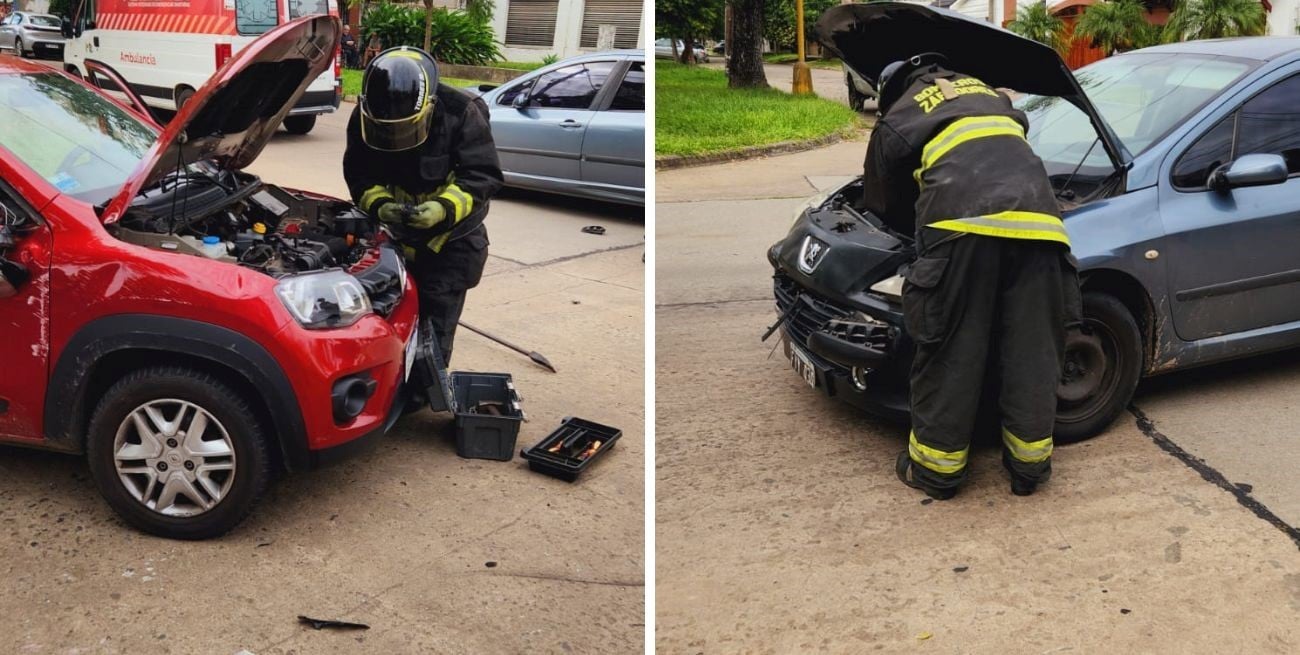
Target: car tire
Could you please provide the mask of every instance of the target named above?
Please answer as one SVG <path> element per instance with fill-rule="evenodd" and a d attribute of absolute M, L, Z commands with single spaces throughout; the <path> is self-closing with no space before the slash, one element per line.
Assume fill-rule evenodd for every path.
<path fill-rule="evenodd" d="M 195 94 L 194 88 L 186 87 L 181 87 L 176 90 L 174 98 L 174 103 L 176 107 L 176 111 L 179 112 L 183 107 Z"/>
<path fill-rule="evenodd" d="M 216 377 L 186 367 L 164 366 L 137 370 L 116 381 L 99 400 L 88 427 L 87 452 L 91 473 L 104 499 L 129 524 L 145 532 L 167 538 L 191 540 L 213 538 L 230 531 L 248 515 L 267 488 L 271 475 L 271 461 L 266 438 L 249 401 Z M 198 441 L 189 441 L 184 433 L 196 424 L 203 412 L 204 430 Z M 146 441 L 140 430 L 148 429 L 152 437 Z M 121 455 L 141 455 L 128 459 Z"/>
<path fill-rule="evenodd" d="M 288 116 L 284 121 L 283 125 L 290 134 L 303 135 L 310 133 L 314 127 L 317 119 L 317 115 Z"/>
<path fill-rule="evenodd" d="M 1087 439 L 1102 433 L 1129 405 L 1141 375 L 1143 364 L 1143 340 L 1138 324 L 1127 307 L 1114 296 L 1097 292 L 1087 292 L 1082 295 L 1083 326 L 1067 332 L 1061 384 L 1058 388 L 1058 411 L 1054 434 L 1056 443 L 1069 443 Z"/>

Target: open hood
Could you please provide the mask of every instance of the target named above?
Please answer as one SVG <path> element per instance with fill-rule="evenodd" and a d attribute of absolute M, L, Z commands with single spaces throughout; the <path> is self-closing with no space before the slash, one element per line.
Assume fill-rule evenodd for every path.
<path fill-rule="evenodd" d="M 338 18 L 319 15 L 301 18 L 271 30 L 241 50 L 214 73 L 207 83 L 192 96 L 165 128 L 115 198 L 109 202 L 102 215 L 105 224 L 116 222 L 139 192 L 184 165 L 205 161 L 224 169 L 239 170 L 253 162 L 313 80 L 332 65 L 341 30 Z"/>
<path fill-rule="evenodd" d="M 870 2 L 832 7 L 822 14 L 815 27 L 816 39 L 856 73 L 875 86 L 883 68 L 889 64 L 925 52 L 937 52 L 945 55 L 957 71 L 980 79 L 990 85 L 1038 95 L 1062 97 L 1088 115 L 1114 165 L 1120 170 L 1131 161 L 1131 156 L 1088 99 L 1067 66 L 1052 48 L 1009 31 L 949 10 L 898 2 Z"/>

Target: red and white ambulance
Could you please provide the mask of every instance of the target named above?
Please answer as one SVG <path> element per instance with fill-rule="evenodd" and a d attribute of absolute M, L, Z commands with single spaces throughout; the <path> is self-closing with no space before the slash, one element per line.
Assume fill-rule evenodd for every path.
<path fill-rule="evenodd" d="M 268 30 L 302 16 L 317 14 L 339 15 L 334 0 L 73 0 L 72 34 L 64 47 L 64 67 L 68 72 L 84 76 L 86 58 L 109 63 L 147 104 L 157 109 L 173 111 L 186 102 L 228 58 Z M 337 110 L 341 98 L 340 67 L 336 52 L 335 66 L 314 80 L 283 124 L 290 133 L 305 134 L 314 127 L 317 115 Z"/>

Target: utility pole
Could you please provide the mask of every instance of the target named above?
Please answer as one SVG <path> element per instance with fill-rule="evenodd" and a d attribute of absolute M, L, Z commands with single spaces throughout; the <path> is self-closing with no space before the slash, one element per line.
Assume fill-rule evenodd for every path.
<path fill-rule="evenodd" d="M 793 76 L 792 93 L 798 95 L 809 95 L 813 94 L 811 71 L 805 60 L 804 0 L 796 0 L 796 30 L 798 59 L 793 68 Z"/>

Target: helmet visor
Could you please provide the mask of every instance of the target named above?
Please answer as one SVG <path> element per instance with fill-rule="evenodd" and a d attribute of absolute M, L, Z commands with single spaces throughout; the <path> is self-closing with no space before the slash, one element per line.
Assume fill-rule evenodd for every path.
<path fill-rule="evenodd" d="M 389 119 L 380 118 L 372 114 L 364 97 L 359 101 L 361 116 L 361 132 L 363 141 L 371 148 L 388 151 L 397 151 L 406 150 L 420 146 L 427 140 L 431 123 L 430 117 L 435 103 L 431 100 L 425 103 L 418 112 L 411 116 Z"/>

